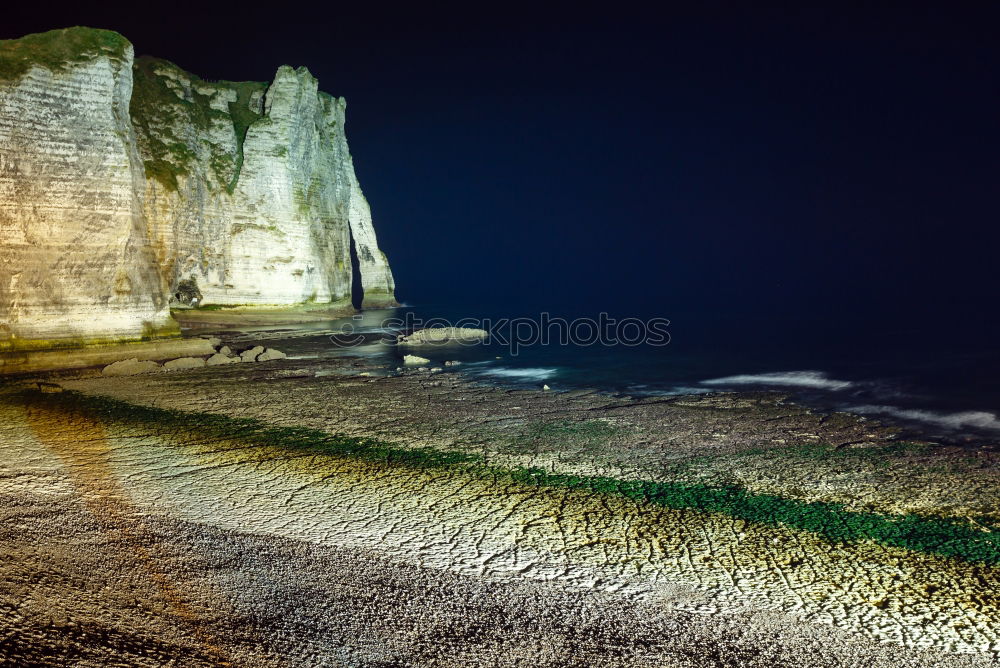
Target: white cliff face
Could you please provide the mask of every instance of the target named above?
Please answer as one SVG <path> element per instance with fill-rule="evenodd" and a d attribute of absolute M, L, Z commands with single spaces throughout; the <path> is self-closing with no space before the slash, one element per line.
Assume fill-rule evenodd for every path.
<path fill-rule="evenodd" d="M 146 184 L 128 111 L 132 85 L 132 47 L 122 38 L 119 44 L 93 44 L 81 39 L 80 49 L 93 49 L 89 56 L 54 66 L 35 65 L 0 80 L 0 350 L 131 339 L 177 331 L 168 310 L 164 284 L 149 245 L 149 230 L 141 203 Z M 0 42 L 0 63 L 9 66 L 17 57 Z M 73 34 L 60 37 L 72 42 Z"/>
<path fill-rule="evenodd" d="M 360 192 L 344 134 L 344 101 L 318 92 L 317 81 L 304 69 L 280 68 L 271 84 L 204 82 L 163 61 L 140 61 L 137 67 L 137 93 L 131 109 L 139 135 L 139 147 L 150 176 L 145 202 L 171 286 L 193 278 L 203 296 L 202 304 L 253 305 L 286 305 L 308 302 L 350 306 L 352 273 L 350 243 L 354 231 L 367 306 L 393 303 L 393 281 L 383 254 L 378 250 L 368 208 Z M 156 122 L 144 120 L 158 115 Z"/>
<path fill-rule="evenodd" d="M 355 175 L 344 131 L 345 101 L 319 92 L 316 80 L 303 68 L 280 67 L 272 83 L 206 82 L 165 61 L 144 58 L 134 63 L 132 46 L 116 32 L 73 28 L 0 43 L 0 351 L 105 341 L 118 341 L 177 333 L 168 306 L 181 281 L 197 283 L 202 305 L 288 306 L 306 302 L 351 308 L 352 233 L 367 307 L 394 305 L 394 283 L 384 254 L 378 249 L 369 209 Z"/>

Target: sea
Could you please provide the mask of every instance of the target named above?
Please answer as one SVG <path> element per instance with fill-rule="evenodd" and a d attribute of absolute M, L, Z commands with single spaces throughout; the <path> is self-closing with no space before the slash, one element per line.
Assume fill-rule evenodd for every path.
<path fill-rule="evenodd" d="M 657 397 L 730 391 L 775 391 L 818 411 L 849 411 L 902 427 L 906 436 L 973 445 L 1000 441 L 1000 351 L 993 326 L 962 327 L 955 332 L 926 322 L 902 322 L 897 319 L 844 323 L 835 319 L 798 316 L 735 316 L 713 313 L 677 313 L 654 322 L 633 318 L 624 328 L 605 325 L 604 334 L 595 337 L 590 330 L 601 327 L 600 313 L 558 315 L 494 309 L 485 314 L 473 308 L 427 304 L 366 311 L 353 317 L 294 326 L 295 336 L 282 340 L 280 347 L 294 358 L 366 357 L 392 371 L 401 365 L 403 350 L 389 343 L 395 335 L 428 326 L 454 325 L 479 326 L 491 332 L 490 340 L 481 344 L 424 347 L 415 352 L 430 359 L 429 367 L 441 367 L 480 383 L 516 388 L 548 388 L 552 391 L 594 389 L 616 395 Z M 543 323 L 550 336 L 540 336 Z M 445 360 L 462 364 L 444 367 Z"/>

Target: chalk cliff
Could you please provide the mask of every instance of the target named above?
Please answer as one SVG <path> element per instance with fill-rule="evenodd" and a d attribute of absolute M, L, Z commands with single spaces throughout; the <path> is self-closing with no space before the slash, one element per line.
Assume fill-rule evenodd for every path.
<path fill-rule="evenodd" d="M 345 101 L 318 91 L 317 81 L 303 68 L 280 67 L 271 83 L 206 82 L 166 61 L 133 57 L 132 45 L 116 32 L 72 28 L 0 42 L 0 350 L 146 338 L 177 332 L 168 306 L 196 286 L 202 305 L 288 306 L 308 302 L 350 308 L 353 240 L 366 308 L 394 304 L 394 283 L 386 258 L 377 246 L 370 210 L 357 182 L 344 131 Z"/>
<path fill-rule="evenodd" d="M 168 311 L 167 288 L 149 245 L 149 227 L 143 212 L 142 196 L 147 185 L 129 112 L 132 83 L 132 45 L 114 33 L 69 31 L 55 39 L 42 34 L 0 44 L 0 344 L 9 347 L 49 347 L 56 341 L 86 342 L 136 338 L 176 330 Z"/>

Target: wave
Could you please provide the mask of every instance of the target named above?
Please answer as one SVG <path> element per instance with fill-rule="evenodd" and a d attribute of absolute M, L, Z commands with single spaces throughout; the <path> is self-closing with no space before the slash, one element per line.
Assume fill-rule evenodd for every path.
<path fill-rule="evenodd" d="M 549 378 L 557 373 L 558 369 L 554 368 L 532 368 L 500 368 L 488 370 L 481 372 L 486 375 L 497 376 L 512 378 L 521 378 L 537 380 L 544 380 Z"/>
<path fill-rule="evenodd" d="M 640 385 L 631 385 L 626 388 L 626 393 L 636 396 L 652 397 L 669 396 L 678 396 L 704 394 L 715 392 L 716 390 L 710 388 L 689 386 L 676 386 L 660 389 L 652 388 L 648 385 L 642 384 Z"/>
<path fill-rule="evenodd" d="M 805 387 L 832 390 L 843 390 L 853 386 L 852 382 L 828 378 L 824 373 L 817 371 L 792 371 L 757 374 L 746 374 L 730 376 L 700 381 L 702 385 L 718 386 L 731 385 L 763 385 L 785 387 Z"/>
<path fill-rule="evenodd" d="M 985 411 L 964 411 L 949 413 L 919 409 L 906 409 L 892 406 L 880 405 L 862 405 L 847 407 L 847 411 L 864 414 L 885 415 L 902 419 L 927 423 L 955 430 L 973 428 L 1000 432 L 1000 421 L 996 414 Z"/>
<path fill-rule="evenodd" d="M 333 349 L 337 351 L 349 356 L 372 356 L 370 357 L 389 355 L 395 352 L 394 348 L 382 341 L 376 340 Z"/>
<path fill-rule="evenodd" d="M 713 392 L 714 390 L 708 388 L 688 386 L 676 386 L 669 389 L 667 393 L 671 395 L 682 395 L 705 394 Z"/>
<path fill-rule="evenodd" d="M 351 333 L 366 334 L 398 334 L 403 332 L 403 329 L 396 327 L 377 327 L 374 326 L 370 327 L 361 327 L 355 330 Z M 348 337 L 350 334 L 346 334 Z"/>

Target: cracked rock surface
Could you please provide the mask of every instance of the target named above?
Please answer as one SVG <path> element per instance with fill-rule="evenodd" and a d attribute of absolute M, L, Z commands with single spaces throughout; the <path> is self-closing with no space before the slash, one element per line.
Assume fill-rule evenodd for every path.
<path fill-rule="evenodd" d="M 890 513 L 923 510 L 990 523 L 996 503 L 994 449 L 962 451 L 940 445 L 899 443 L 894 430 L 850 415 L 817 415 L 768 393 L 635 400 L 587 392 L 513 391 L 475 385 L 452 373 L 357 376 L 374 371 L 350 361 L 331 374 L 330 363 L 283 358 L 265 366 L 233 364 L 138 377 L 101 377 L 95 374 L 51 375 L 42 387 L 9 384 L 0 394 L 0 550 L 0 656 L 16 665 L 487 666 L 986 666 L 1000 652 L 1000 568 L 870 542 L 834 542 L 802 529 L 766 525 L 696 508 L 673 508 L 591 491 L 525 484 L 498 474 L 367 458 L 222 433 L 219 427 L 248 417 L 267 425 L 373 439 L 396 446 L 474 455 L 497 470 L 521 466 L 630 480 L 682 480 L 731 485 L 808 501 L 839 501 L 849 508 Z M 123 414 L 72 400 L 77 394 L 115 399 Z M 127 405 L 156 407 L 158 412 L 127 412 Z"/>

